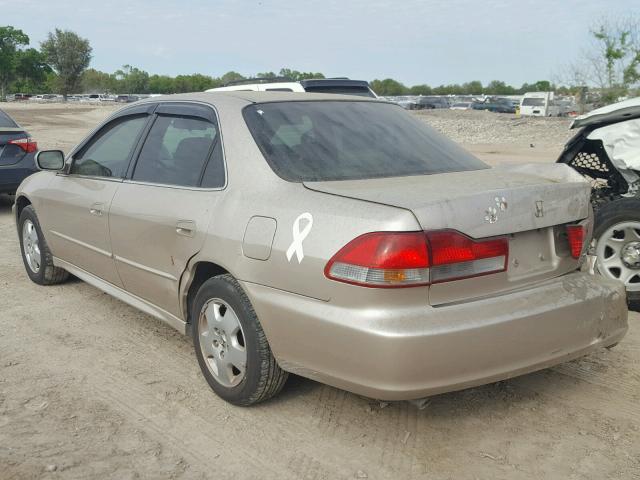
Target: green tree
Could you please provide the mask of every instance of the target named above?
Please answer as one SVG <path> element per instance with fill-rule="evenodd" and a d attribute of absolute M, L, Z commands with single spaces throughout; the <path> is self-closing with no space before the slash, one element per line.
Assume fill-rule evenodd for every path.
<path fill-rule="evenodd" d="M 189 75 L 190 90 L 188 91 L 195 92 L 199 92 L 204 91 L 208 89 L 217 87 L 221 85 L 219 80 L 203 74 L 194 73 L 194 74 Z"/>
<path fill-rule="evenodd" d="M 42 53 L 32 47 L 28 49 L 17 51 L 16 59 L 15 74 L 16 80 L 13 85 L 13 89 L 23 91 L 27 93 L 45 93 L 46 88 L 44 84 L 47 79 L 47 75 L 51 73 L 52 71 Z"/>
<path fill-rule="evenodd" d="M 286 68 L 282 68 L 279 72 L 278 76 L 283 77 L 291 78 L 292 80 L 297 81 L 308 79 L 321 79 L 326 77 L 322 73 L 316 72 L 302 72 Z"/>
<path fill-rule="evenodd" d="M 491 95 L 511 95 L 516 93 L 516 89 L 502 81 L 497 80 L 493 80 L 484 88 L 483 93 Z"/>
<path fill-rule="evenodd" d="M 29 37 L 20 30 L 16 29 L 11 26 L 0 27 L 0 101 L 4 101 L 6 96 L 6 92 L 9 84 L 15 77 L 18 58 L 19 47 L 29 45 Z"/>
<path fill-rule="evenodd" d="M 48 64 L 55 70 L 58 75 L 60 91 L 66 101 L 68 94 L 80 88 L 80 81 L 83 73 L 90 64 L 92 49 L 88 40 L 80 37 L 74 32 L 66 30 L 55 29 L 55 31 L 48 34 L 47 40 L 41 43 L 41 49 L 47 59 Z"/>
<path fill-rule="evenodd" d="M 640 21 L 635 16 L 623 22 L 613 22 L 606 20 L 590 31 L 595 39 L 599 57 L 593 58 L 592 63 L 596 75 L 599 79 L 600 86 L 605 90 L 603 97 L 607 101 L 615 101 L 618 97 L 628 93 L 629 88 L 640 82 Z"/>
<path fill-rule="evenodd" d="M 244 76 L 238 73 L 233 71 L 230 71 L 226 73 L 221 77 L 220 76 L 220 81 L 222 85 L 229 83 L 229 82 L 245 80 Z"/>
<path fill-rule="evenodd" d="M 409 93 L 409 89 L 401 83 L 391 78 L 389 78 L 382 80 L 374 80 L 369 83 L 371 87 L 378 95 L 387 96 L 391 96 L 404 95 Z"/>
<path fill-rule="evenodd" d="M 175 87 L 173 78 L 165 75 L 151 75 L 149 78 L 149 93 L 160 94 L 170 94 L 175 93 Z"/>
<path fill-rule="evenodd" d="M 259 78 L 269 78 L 269 79 L 278 77 L 278 75 L 274 72 L 271 71 L 267 72 L 261 72 L 256 74 L 256 77 Z"/>
<path fill-rule="evenodd" d="M 420 85 L 416 85 L 409 88 L 409 94 L 414 95 L 430 95 L 434 92 L 432 92 L 432 88 L 428 85 L 424 84 Z"/>
<path fill-rule="evenodd" d="M 116 91 L 116 84 L 117 82 L 113 75 L 93 69 L 88 69 L 83 73 L 81 81 L 82 91 L 86 93 L 111 93 Z"/>
<path fill-rule="evenodd" d="M 481 81 L 475 80 L 462 84 L 462 89 L 464 94 L 479 95 L 483 93 L 483 86 Z"/>
<path fill-rule="evenodd" d="M 147 93 L 149 90 L 149 74 L 145 71 L 139 69 L 130 65 L 125 65 L 114 73 L 114 77 L 117 81 L 116 88 L 117 93 Z"/>

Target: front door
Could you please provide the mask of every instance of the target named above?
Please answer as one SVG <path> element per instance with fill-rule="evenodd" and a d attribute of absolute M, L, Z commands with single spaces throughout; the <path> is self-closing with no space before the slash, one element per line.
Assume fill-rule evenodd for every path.
<path fill-rule="evenodd" d="M 122 286 L 113 258 L 109 230 L 108 216 L 112 201 L 121 183 L 128 166 L 132 152 L 148 119 L 148 114 L 120 117 L 101 128 L 74 156 L 69 174 L 57 174 L 44 193 L 40 208 L 44 211 L 41 217 L 46 238 L 54 255 L 114 285 Z"/>
<path fill-rule="evenodd" d="M 189 259 L 201 249 L 214 211 L 225 183 L 225 171 L 216 118 L 212 109 L 199 105 L 172 103 L 158 106 L 152 126 L 129 176 L 119 187 L 112 204 L 110 214 L 110 232 L 117 269 L 127 291 L 180 318 L 179 283 Z"/>

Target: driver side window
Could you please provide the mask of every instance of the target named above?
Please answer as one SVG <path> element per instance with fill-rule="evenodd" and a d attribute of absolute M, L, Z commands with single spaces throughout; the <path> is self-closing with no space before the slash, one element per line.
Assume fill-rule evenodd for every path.
<path fill-rule="evenodd" d="M 148 116 L 142 115 L 134 117 L 127 117 L 116 120 L 98 132 L 75 158 L 71 168 L 71 174 L 118 178 L 124 177 L 130 157 L 140 133 L 145 126 Z"/>

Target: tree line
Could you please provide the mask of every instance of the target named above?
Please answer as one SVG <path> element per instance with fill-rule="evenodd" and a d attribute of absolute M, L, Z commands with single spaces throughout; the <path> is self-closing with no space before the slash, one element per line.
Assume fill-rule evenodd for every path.
<path fill-rule="evenodd" d="M 152 93 L 164 94 L 203 91 L 247 78 L 238 72 L 230 71 L 219 77 L 196 73 L 174 76 L 151 74 L 134 66 L 126 65 L 112 73 L 103 72 L 89 67 L 92 57 L 92 49 L 88 40 L 71 31 L 56 29 L 50 33 L 38 49 L 31 47 L 29 37 L 22 31 L 11 26 L 0 27 L 0 100 L 4 100 L 6 93 L 60 93 L 66 96 L 73 93 L 96 93 L 129 94 Z M 392 78 L 374 79 L 370 83 L 373 90 L 381 96 L 470 94 L 501 95 L 520 94 L 530 91 L 554 91 L 565 94 L 574 93 L 587 85 L 597 86 L 605 100 L 612 101 L 621 96 L 638 93 L 637 88 L 640 81 L 640 21 L 636 17 L 615 22 L 606 19 L 591 30 L 592 44 L 582 59 L 568 67 L 563 79 L 554 83 L 548 80 L 541 80 L 515 87 L 496 79 L 484 85 L 478 80 L 465 83 L 434 86 L 424 84 L 408 86 Z M 283 67 L 279 72 L 261 72 L 254 76 L 266 78 L 286 77 L 295 80 L 326 77 L 320 72 L 302 72 Z"/>

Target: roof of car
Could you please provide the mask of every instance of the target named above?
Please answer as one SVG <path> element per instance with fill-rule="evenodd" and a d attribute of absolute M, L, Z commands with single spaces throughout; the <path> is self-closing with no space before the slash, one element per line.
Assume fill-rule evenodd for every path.
<path fill-rule="evenodd" d="M 303 93 L 271 91 L 267 92 L 249 91 L 218 91 L 216 92 L 199 92 L 168 95 L 146 99 L 138 103 L 170 101 L 196 101 L 221 106 L 226 104 L 230 106 L 234 104 L 239 105 L 254 103 L 297 101 L 377 101 L 378 99 L 359 96 L 337 94 L 315 93 Z"/>

